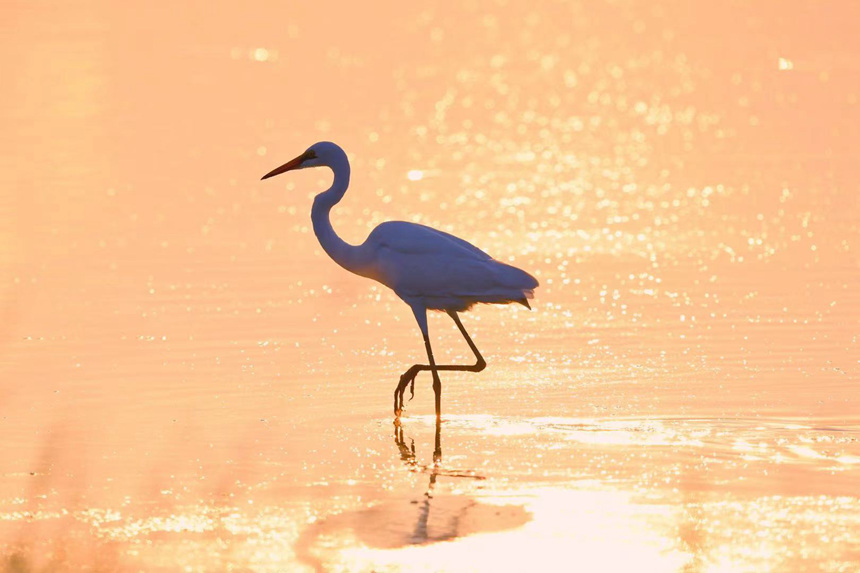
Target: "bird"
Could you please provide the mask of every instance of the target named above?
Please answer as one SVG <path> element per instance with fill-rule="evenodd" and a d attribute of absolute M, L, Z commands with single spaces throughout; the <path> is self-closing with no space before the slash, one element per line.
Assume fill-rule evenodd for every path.
<path fill-rule="evenodd" d="M 411 384 L 411 400 L 414 395 L 415 377 L 422 371 L 430 371 L 432 375 L 437 424 L 441 421 L 441 371 L 458 371 L 481 372 L 486 366 L 486 362 L 463 325 L 459 315 L 479 303 L 496 304 L 520 303 L 530 309 L 529 301 L 540 284 L 532 275 L 518 268 L 499 261 L 463 239 L 421 224 L 399 221 L 383 222 L 372 230 L 365 241 L 359 245 L 349 244 L 337 235 L 332 226 L 330 216 L 333 207 L 343 199 L 350 183 L 350 163 L 344 150 L 334 142 L 323 141 L 311 145 L 305 152 L 263 176 L 261 181 L 292 170 L 327 167 L 333 172 L 333 182 L 329 189 L 316 195 L 311 211 L 312 226 L 322 248 L 336 263 L 348 271 L 374 280 L 388 287 L 411 308 L 424 340 L 428 364 L 414 364 L 402 375 L 394 391 L 394 412 L 396 421 L 401 417 L 405 389 Z M 427 310 L 446 312 L 451 317 L 477 360 L 474 364 L 436 364 L 429 336 Z"/>

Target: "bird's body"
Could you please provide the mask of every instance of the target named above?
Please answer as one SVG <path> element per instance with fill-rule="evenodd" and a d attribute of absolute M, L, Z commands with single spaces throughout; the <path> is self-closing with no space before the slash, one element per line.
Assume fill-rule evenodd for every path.
<path fill-rule="evenodd" d="M 536 281 L 525 272 L 495 260 L 485 253 L 467 242 L 451 235 L 422 225 L 405 222 L 394 221 L 381 224 L 373 230 L 361 248 L 373 252 L 371 271 L 366 276 L 373 278 L 392 289 L 399 297 L 410 304 L 419 303 L 429 310 L 464 312 L 477 303 L 505 303 L 525 300 L 527 293 L 536 286 Z"/>
<path fill-rule="evenodd" d="M 477 303 L 502 304 L 516 302 L 526 305 L 539 281 L 524 271 L 496 260 L 466 241 L 444 232 L 419 224 L 397 221 L 383 223 L 376 227 L 361 245 L 350 245 L 337 236 L 331 225 L 329 215 L 332 207 L 341 200 L 349 184 L 350 168 L 346 155 L 340 147 L 330 142 L 321 142 L 312 146 L 302 155 L 267 174 L 263 179 L 294 169 L 321 166 L 330 167 L 335 175 L 331 188 L 316 197 L 311 214 L 314 231 L 324 249 L 335 262 L 353 273 L 376 280 L 390 288 L 411 307 L 425 339 L 430 365 L 415 365 L 404 374 L 395 393 L 395 411 L 399 416 L 403 392 L 420 370 L 432 370 L 436 394 L 437 418 L 440 414 L 441 383 L 438 378 L 438 370 L 481 370 L 486 365 L 456 315 Z M 430 347 L 426 310 L 445 311 L 454 319 L 476 356 L 478 362 L 473 366 L 435 366 Z"/>

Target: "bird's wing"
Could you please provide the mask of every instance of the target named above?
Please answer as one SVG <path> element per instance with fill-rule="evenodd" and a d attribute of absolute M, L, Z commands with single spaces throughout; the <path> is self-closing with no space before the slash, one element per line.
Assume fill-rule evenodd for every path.
<path fill-rule="evenodd" d="M 463 240 L 443 232 L 420 225 L 402 222 L 389 222 L 379 226 L 370 235 L 365 245 L 374 251 L 377 272 L 376 278 L 394 290 L 400 296 L 406 298 L 416 297 L 451 300 L 458 299 L 480 302 L 497 302 L 503 300 L 517 300 L 523 297 L 524 290 L 533 289 L 537 284 L 533 277 L 520 270 L 495 260 L 484 252 Z"/>
<path fill-rule="evenodd" d="M 486 253 L 464 240 L 444 232 L 423 225 L 399 221 L 392 221 L 380 224 L 370 234 L 365 244 L 378 250 L 389 249 L 403 255 L 422 255 L 427 254 L 448 256 L 454 259 L 463 258 L 481 260 L 488 260 L 492 258 Z"/>

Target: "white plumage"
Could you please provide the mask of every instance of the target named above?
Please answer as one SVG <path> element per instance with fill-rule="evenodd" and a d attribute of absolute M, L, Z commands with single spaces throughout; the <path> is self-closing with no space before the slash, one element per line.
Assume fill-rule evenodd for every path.
<path fill-rule="evenodd" d="M 393 290 L 398 296 L 411 303 L 418 302 L 428 309 L 449 311 L 464 311 L 476 303 L 499 303 L 522 302 L 533 296 L 533 289 L 538 286 L 537 281 L 524 271 L 497 261 L 469 243 L 451 235 L 422 225 L 404 222 L 387 222 L 375 228 L 361 247 L 375 252 L 375 278 Z"/>
<path fill-rule="evenodd" d="M 329 216 L 332 207 L 340 201 L 348 188 L 350 168 L 346 155 L 340 147 L 330 142 L 321 142 L 312 146 L 301 155 L 265 175 L 263 179 L 294 169 L 322 166 L 330 167 L 335 175 L 332 186 L 315 198 L 311 216 L 314 229 L 322 247 L 332 259 L 347 270 L 378 281 L 390 288 L 411 307 L 423 335 L 430 365 L 413 365 L 402 377 L 395 391 L 395 412 L 398 417 L 403 406 L 403 392 L 420 370 L 429 370 L 433 373 L 437 420 L 440 416 L 441 383 L 438 376 L 439 370 L 459 370 L 480 371 L 486 364 L 459 319 L 457 312 L 465 311 L 476 303 L 502 304 L 516 302 L 526 306 L 539 282 L 526 272 L 496 260 L 476 247 L 457 237 L 423 225 L 397 221 L 383 223 L 375 228 L 361 245 L 354 246 L 343 241 L 333 230 Z M 446 311 L 454 320 L 476 357 L 476 365 L 436 365 L 431 351 L 426 314 L 427 309 Z"/>

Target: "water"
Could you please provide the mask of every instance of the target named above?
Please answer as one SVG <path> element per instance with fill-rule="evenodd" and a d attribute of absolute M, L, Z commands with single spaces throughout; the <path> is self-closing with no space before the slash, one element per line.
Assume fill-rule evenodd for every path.
<path fill-rule="evenodd" d="M 134 12 L 97 2 L 14 4 L 0 37 L 4 86 L 0 94 L 0 408 L 0 551 L 4 570 L 453 570 L 521 570 L 567 563 L 594 570 L 852 570 L 860 566 L 860 418 L 858 412 L 860 282 L 857 180 L 860 68 L 853 42 L 856 8 L 791 2 L 679 7 L 666 3 L 541 3 L 526 11 L 503 3 L 356 6 L 279 5 L 157 6 Z M 411 220 L 453 232 L 540 278 L 535 308 L 479 307 L 462 318 L 490 366 L 483 372 L 444 375 L 443 424 L 437 441 L 429 376 L 420 376 L 400 429 L 392 424 L 391 394 L 401 372 L 425 357 L 410 309 L 381 286 L 344 272 L 324 255 L 309 227 L 310 199 L 329 182 L 323 171 L 299 171 L 261 184 L 258 177 L 324 138 L 341 143 L 353 161 L 353 187 L 332 215 L 336 231 L 355 244 L 384 219 Z M 433 315 L 430 326 L 438 360 L 468 362 L 470 351 L 447 316 Z"/>

